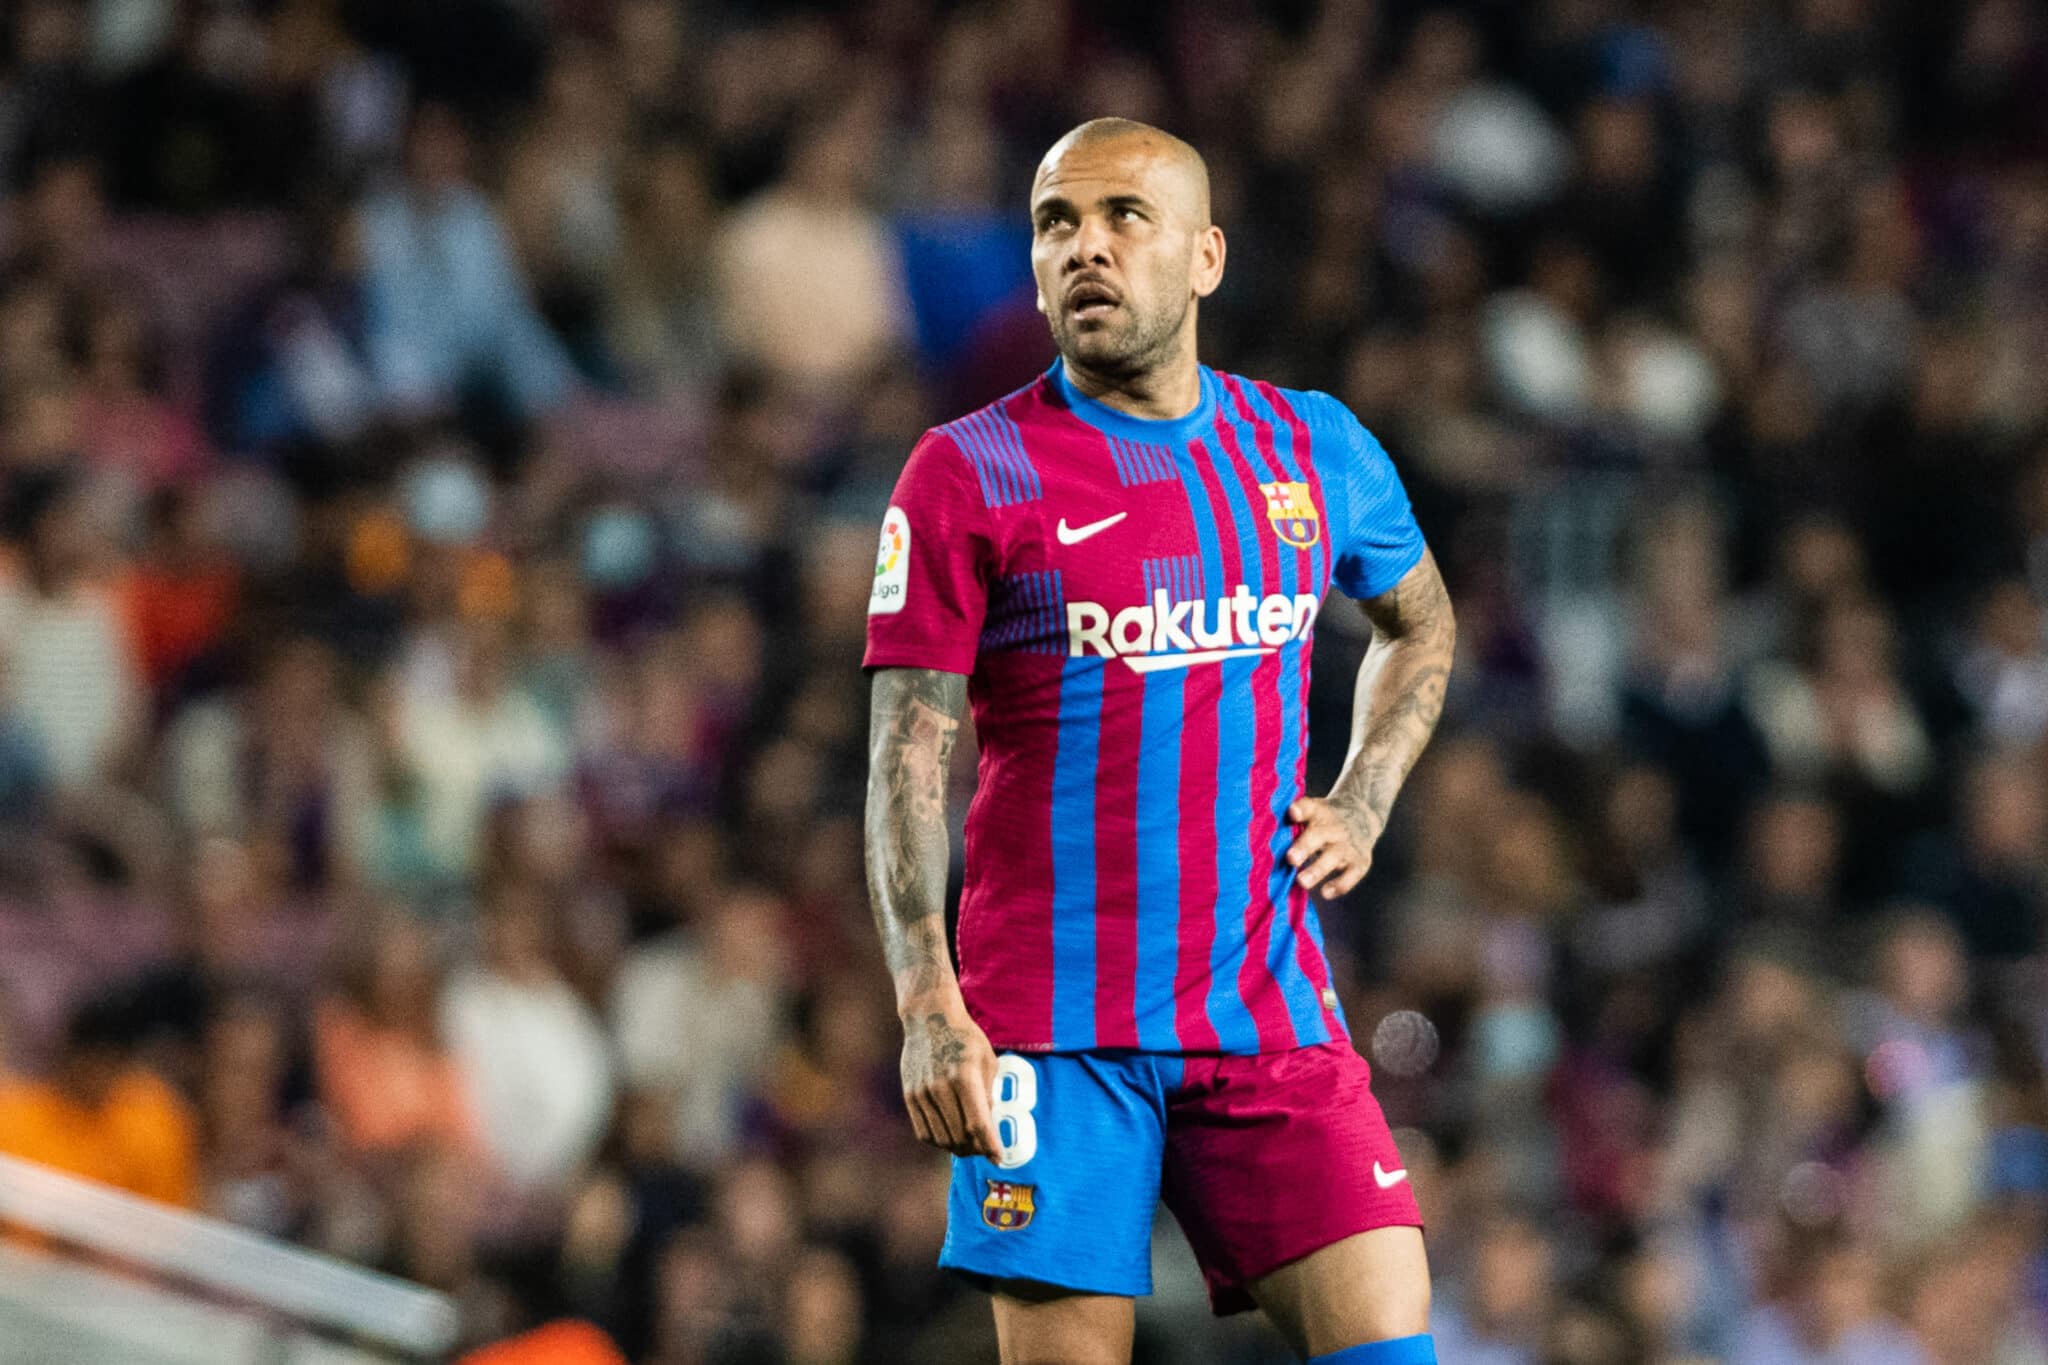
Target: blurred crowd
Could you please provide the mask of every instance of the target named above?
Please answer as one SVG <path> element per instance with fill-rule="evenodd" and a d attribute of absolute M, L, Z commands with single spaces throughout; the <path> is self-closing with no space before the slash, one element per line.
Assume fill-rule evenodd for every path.
<path fill-rule="evenodd" d="M 434 1285 L 457 1297 L 472 1344 L 565 1316 L 592 1320 L 648 1365 L 913 1365 L 993 1358 L 986 1306 L 935 1271 L 948 1170 L 913 1142 L 896 1093 L 896 1026 L 862 891 L 863 611 L 880 510 L 917 433 L 1029 380 L 1052 354 L 1030 293 L 1024 196 L 1035 159 L 1071 123 L 1112 112 L 1170 126 L 1209 156 L 1230 274 L 1202 317 L 1209 363 L 1340 395 L 1393 451 L 1460 608 L 1462 657 L 1443 724 L 1360 891 L 1325 915 L 1348 1009 L 1429 1216 L 1441 1358 L 1470 1365 L 2048 1365 L 2048 7 L 2036 0 L 1189 0 L 1156 4 L 911 0 L 9 0 L 0 22 L 0 1146 Z M 1211 1324 L 1184 1249 L 1162 1230 L 1160 1296 L 1140 1312 L 1140 1360 L 1235 1365 L 1281 1359 L 1256 1323 Z M 1332 611 L 1317 640 L 1316 780 L 1341 759 L 1363 621 Z"/>

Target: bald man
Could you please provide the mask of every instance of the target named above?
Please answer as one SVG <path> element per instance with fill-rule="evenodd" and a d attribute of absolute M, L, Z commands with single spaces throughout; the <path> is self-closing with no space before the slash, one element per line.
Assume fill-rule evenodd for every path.
<path fill-rule="evenodd" d="M 1099 119 L 1076 128 L 1048 151 L 1032 183 L 1033 271 L 1060 359 L 1025 389 L 925 434 L 909 456 L 884 521 L 867 622 L 872 708 L 867 833 L 870 890 L 905 1033 L 900 1074 L 916 1136 L 955 1155 L 944 1263 L 991 1289 L 1003 1361 L 1013 1365 L 1089 1365 L 1130 1359 L 1134 1296 L 1150 1292 L 1150 1231 L 1162 1196 L 1189 1237 L 1219 1314 L 1261 1307 L 1304 1358 L 1327 1365 L 1419 1365 L 1436 1360 L 1428 1329 L 1429 1282 L 1416 1199 L 1332 986 L 1317 910 L 1360 884 L 1399 789 L 1436 726 L 1453 657 L 1454 623 L 1446 592 L 1389 457 L 1335 399 L 1215 372 L 1197 361 L 1198 306 L 1221 285 L 1226 254 L 1201 157 L 1182 140 L 1144 124 Z M 1362 604 L 1375 636 L 1358 676 L 1348 758 L 1326 796 L 1304 793 L 1312 629 L 1331 584 Z M 978 786 L 967 816 L 956 969 L 946 936 L 947 779 L 955 738 L 970 708 L 979 748 Z"/>

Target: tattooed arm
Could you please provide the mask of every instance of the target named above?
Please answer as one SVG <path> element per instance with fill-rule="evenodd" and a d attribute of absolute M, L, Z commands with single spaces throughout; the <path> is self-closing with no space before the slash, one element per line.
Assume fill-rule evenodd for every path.
<path fill-rule="evenodd" d="M 944 912 L 950 848 L 946 814 L 946 787 L 952 752 L 966 704 L 966 679 L 961 675 L 925 669 L 887 668 L 873 676 L 866 838 L 869 891 L 905 1034 L 900 1068 L 906 1104 L 918 1139 L 960 1155 L 996 1155 L 991 1106 L 997 1059 L 984 1034 L 968 1015 L 948 951 Z"/>
<path fill-rule="evenodd" d="M 1440 719 L 1455 648 L 1455 623 L 1450 600 L 1432 555 L 1428 551 L 1392 590 L 1363 604 L 1376 633 L 1359 673 L 1355 694 L 1351 744 L 1345 764 L 1327 799 L 1303 798 L 1290 807 L 1289 817 L 1301 826 L 1288 856 L 1305 888 L 1321 887 L 1326 900 L 1350 892 L 1365 875 L 1398 793 Z"/>

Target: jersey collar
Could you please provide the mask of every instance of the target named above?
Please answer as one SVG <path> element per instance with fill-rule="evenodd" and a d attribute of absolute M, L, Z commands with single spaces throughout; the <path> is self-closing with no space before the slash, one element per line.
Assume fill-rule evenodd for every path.
<path fill-rule="evenodd" d="M 1085 394 L 1075 387 L 1066 372 L 1063 360 L 1055 359 L 1047 374 L 1070 412 L 1085 423 L 1108 435 L 1135 442 L 1170 445 L 1180 444 L 1207 431 L 1212 424 L 1217 402 L 1218 380 L 1207 366 L 1200 367 L 1201 398 L 1190 412 L 1178 418 L 1164 419 L 1141 418 L 1115 409 Z"/>

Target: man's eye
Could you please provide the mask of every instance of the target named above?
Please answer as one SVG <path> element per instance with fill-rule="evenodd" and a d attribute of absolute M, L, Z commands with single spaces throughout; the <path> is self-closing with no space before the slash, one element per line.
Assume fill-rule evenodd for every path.
<path fill-rule="evenodd" d="M 1120 220 L 1133 221 L 1143 217 L 1135 208 L 1126 206 L 1116 210 L 1116 215 Z"/>

